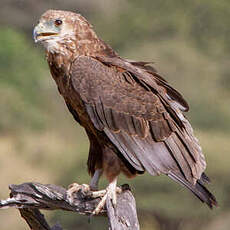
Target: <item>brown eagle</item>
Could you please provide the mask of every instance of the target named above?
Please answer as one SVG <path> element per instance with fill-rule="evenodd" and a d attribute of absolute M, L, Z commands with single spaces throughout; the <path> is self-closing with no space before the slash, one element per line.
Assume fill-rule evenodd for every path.
<path fill-rule="evenodd" d="M 203 173 L 207 165 L 198 140 L 194 137 L 192 128 L 189 122 L 183 114 L 190 108 L 182 95 L 168 84 L 149 63 L 133 61 L 122 58 L 108 45 L 97 36 L 88 21 L 80 15 L 72 12 L 56 10 L 49 10 L 42 15 L 38 24 L 34 30 L 34 38 L 36 42 L 41 42 L 46 49 L 47 59 L 52 76 L 56 82 L 59 92 L 63 97 L 69 110 L 77 122 L 85 128 L 90 142 L 88 161 L 88 170 L 92 178 L 90 185 L 91 189 L 97 189 L 99 177 L 104 174 L 109 182 L 105 196 L 110 197 L 116 204 L 116 187 L 118 175 L 123 172 L 129 179 L 146 171 L 152 175 L 164 174 L 192 191 L 201 201 L 206 203 L 210 208 L 217 205 L 215 197 L 205 188 L 204 183 L 209 182 L 209 178 Z"/>

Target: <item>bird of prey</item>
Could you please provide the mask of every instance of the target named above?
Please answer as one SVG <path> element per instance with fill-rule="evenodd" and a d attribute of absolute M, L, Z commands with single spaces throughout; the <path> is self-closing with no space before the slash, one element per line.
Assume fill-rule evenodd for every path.
<path fill-rule="evenodd" d="M 88 160 L 87 164 L 89 173 L 92 177 L 90 185 L 91 190 L 97 190 L 99 177 L 104 174 L 109 182 L 105 196 L 110 198 L 116 205 L 116 188 L 118 175 L 122 172 L 130 179 L 146 171 L 152 175 L 164 174 L 192 191 L 201 201 L 206 203 L 211 208 L 218 204 L 215 198 L 203 185 L 210 180 L 204 172 L 206 165 L 205 159 L 198 141 L 194 136 L 192 127 L 183 113 L 189 110 L 189 106 L 181 94 L 177 91 L 147 62 L 127 60 L 121 57 L 108 45 L 97 36 L 89 22 L 79 14 L 73 12 L 57 10 L 48 10 L 41 17 L 33 33 L 35 41 L 43 44 L 46 50 L 46 55 L 52 76 L 56 83 L 59 91 L 63 97 L 68 108 L 77 122 L 84 127 L 89 139 L 90 145 Z"/>

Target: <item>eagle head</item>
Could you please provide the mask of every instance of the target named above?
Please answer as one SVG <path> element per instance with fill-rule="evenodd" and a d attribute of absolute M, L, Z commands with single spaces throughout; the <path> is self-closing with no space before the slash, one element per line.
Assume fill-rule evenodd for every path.
<path fill-rule="evenodd" d="M 48 52 L 55 53 L 64 53 L 66 49 L 71 50 L 74 52 L 80 51 L 86 48 L 84 44 L 87 43 L 91 43 L 96 40 L 98 40 L 96 35 L 91 26 L 86 19 L 79 14 L 73 12 L 57 10 L 47 10 L 41 17 L 39 21 L 37 26 L 34 28 L 33 35 L 35 42 L 41 42 L 47 50 Z"/>

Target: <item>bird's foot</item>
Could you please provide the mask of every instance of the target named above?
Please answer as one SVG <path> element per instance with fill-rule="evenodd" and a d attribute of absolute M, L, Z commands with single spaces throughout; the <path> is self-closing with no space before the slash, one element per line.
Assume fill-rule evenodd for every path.
<path fill-rule="evenodd" d="M 114 181 L 110 183 L 106 189 L 97 191 L 93 190 L 92 190 L 90 185 L 84 184 L 80 185 L 76 183 L 74 183 L 68 186 L 67 194 L 67 198 L 70 204 L 74 204 L 74 201 L 77 197 L 78 199 L 80 198 L 85 199 L 86 197 L 91 198 L 101 198 L 100 202 L 98 204 L 92 213 L 92 215 L 97 215 L 102 211 L 104 206 L 105 206 L 107 200 L 111 201 L 114 208 L 116 208 L 117 202 L 117 192 L 118 194 L 122 192 L 122 188 L 118 187 L 116 187 L 116 181 Z"/>
<path fill-rule="evenodd" d="M 97 206 L 94 210 L 92 214 L 93 215 L 98 215 L 101 211 L 105 205 L 106 204 L 106 200 L 109 199 L 112 203 L 113 207 L 116 208 L 117 202 L 117 193 L 121 193 L 122 191 L 123 190 L 119 187 L 116 187 L 116 183 L 112 182 L 113 183 L 110 183 L 108 187 L 104 190 L 103 190 L 92 192 L 92 197 L 96 198 L 98 197 L 102 197 L 101 201 L 99 202 Z"/>
<path fill-rule="evenodd" d="M 82 184 L 80 185 L 76 183 L 74 183 L 68 186 L 68 188 L 67 193 L 66 191 L 67 197 L 67 198 L 70 204 L 74 204 L 74 200 L 77 196 L 79 199 L 79 197 L 83 198 L 87 197 L 91 197 L 92 193 L 89 185 L 85 184 Z"/>

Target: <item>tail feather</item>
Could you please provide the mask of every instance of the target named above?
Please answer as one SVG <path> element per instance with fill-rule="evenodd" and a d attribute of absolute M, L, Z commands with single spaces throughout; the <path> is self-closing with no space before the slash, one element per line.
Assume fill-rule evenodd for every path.
<path fill-rule="evenodd" d="M 206 187 L 204 186 L 204 182 L 208 182 L 209 180 L 207 176 L 202 174 L 201 179 L 197 180 L 196 184 L 194 185 L 189 182 L 184 178 L 172 172 L 171 171 L 168 175 L 170 178 L 179 183 L 183 186 L 187 187 L 192 193 L 198 197 L 201 201 L 206 203 L 212 210 L 213 206 L 218 206 L 217 200 L 216 199 L 214 195 L 210 193 Z"/>
<path fill-rule="evenodd" d="M 201 176 L 200 181 L 203 185 L 206 183 L 210 183 L 211 181 L 209 177 L 203 172 Z"/>

